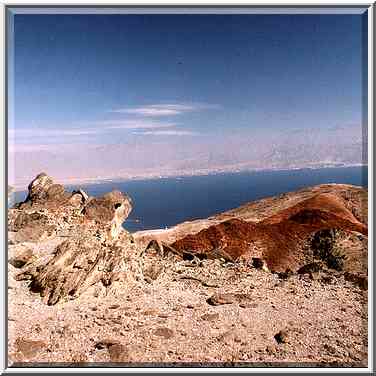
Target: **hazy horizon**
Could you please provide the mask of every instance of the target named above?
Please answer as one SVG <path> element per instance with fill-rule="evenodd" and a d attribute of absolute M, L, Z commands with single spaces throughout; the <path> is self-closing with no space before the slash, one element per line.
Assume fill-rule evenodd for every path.
<path fill-rule="evenodd" d="M 43 170 L 61 180 L 140 175 L 192 173 L 203 171 L 231 170 L 363 163 L 366 158 L 366 120 L 363 113 L 363 75 L 366 64 L 363 51 L 365 17 L 360 15 L 130 15 L 52 15 L 18 14 L 14 16 L 14 80 L 9 82 L 14 92 L 10 99 L 8 131 L 9 151 L 9 183 L 21 185 Z"/>

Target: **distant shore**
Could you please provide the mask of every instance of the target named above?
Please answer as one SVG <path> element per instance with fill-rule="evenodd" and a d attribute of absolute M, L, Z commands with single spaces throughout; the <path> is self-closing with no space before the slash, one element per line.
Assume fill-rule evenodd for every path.
<path fill-rule="evenodd" d="M 179 178 L 199 176 L 206 176 L 224 174 L 231 174 L 251 172 L 255 172 L 288 171 L 309 169 L 312 170 L 320 169 L 343 168 L 362 167 L 366 167 L 369 165 L 357 163 L 359 164 L 333 165 L 303 166 L 280 168 L 282 167 L 270 168 L 236 169 L 226 169 L 226 168 L 214 170 L 202 170 L 182 172 L 178 174 L 176 172 L 154 173 L 148 173 L 136 175 L 124 176 L 114 176 L 104 177 L 100 176 L 87 178 L 64 178 L 60 179 L 58 178 L 54 179 L 56 183 L 62 184 L 67 186 L 78 185 L 84 185 L 106 183 L 113 181 L 117 182 L 122 181 L 149 180 L 172 178 Z M 19 183 L 11 183 L 13 190 L 11 193 L 26 191 L 28 185 L 33 178 L 31 178 L 28 182 L 23 184 Z M 54 177 L 51 173 L 50 176 Z"/>

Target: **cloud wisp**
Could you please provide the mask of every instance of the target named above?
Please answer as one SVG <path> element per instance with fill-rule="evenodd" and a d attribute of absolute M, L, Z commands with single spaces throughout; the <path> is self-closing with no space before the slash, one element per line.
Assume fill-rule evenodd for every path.
<path fill-rule="evenodd" d="M 97 135 L 112 132 L 118 130 L 147 130 L 173 128 L 177 126 L 178 124 L 174 122 L 165 122 L 153 121 L 145 119 L 139 119 L 137 120 L 111 120 L 99 121 L 80 123 L 80 126 L 74 127 L 64 127 L 60 126 L 53 128 L 43 128 L 39 127 L 35 128 L 29 128 L 9 129 L 8 134 L 10 139 L 19 138 L 37 139 L 42 138 L 44 139 L 54 137 L 75 137 Z"/>
<path fill-rule="evenodd" d="M 115 109 L 110 112 L 117 113 L 123 113 L 142 116 L 150 117 L 174 116 L 190 112 L 192 112 L 213 109 L 219 109 L 218 105 L 198 103 L 194 104 L 155 104 L 137 107 L 130 107 Z"/>
<path fill-rule="evenodd" d="M 156 136 L 194 136 L 199 134 L 197 132 L 182 130 L 154 130 L 152 131 L 142 131 L 134 132 L 132 133 L 136 135 L 149 136 L 147 135 Z"/>
<path fill-rule="evenodd" d="M 81 138 L 90 137 L 91 142 L 103 137 L 119 137 L 116 132 L 127 131 L 134 135 L 157 136 L 190 136 L 197 135 L 197 132 L 186 129 L 180 129 L 178 122 L 157 118 L 161 117 L 174 116 L 192 112 L 216 109 L 221 107 L 215 104 L 195 103 L 166 103 L 164 104 L 153 104 L 144 106 L 121 108 L 116 110 L 112 110 L 113 113 L 126 114 L 130 118 L 122 119 L 113 119 L 86 121 L 77 122 L 66 126 L 60 125 L 53 127 L 34 126 L 14 128 L 8 130 L 9 141 L 18 144 L 31 144 L 34 142 L 38 144 L 62 143 L 71 142 L 73 138 Z M 115 136 L 110 136 L 112 132 Z"/>

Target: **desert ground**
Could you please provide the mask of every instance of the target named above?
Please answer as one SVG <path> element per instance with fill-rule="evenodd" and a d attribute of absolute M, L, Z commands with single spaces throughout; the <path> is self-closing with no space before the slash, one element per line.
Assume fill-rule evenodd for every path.
<path fill-rule="evenodd" d="M 367 191 L 361 187 L 339 184 L 320 185 L 249 203 L 213 217 L 182 223 L 166 230 L 129 232 L 121 226 L 135 204 L 126 194 L 115 191 L 100 197 L 90 197 L 83 191 L 68 192 L 43 172 L 30 182 L 27 200 L 8 209 L 8 357 L 10 366 L 30 367 L 42 364 L 51 366 L 208 367 L 367 367 L 368 344 Z"/>

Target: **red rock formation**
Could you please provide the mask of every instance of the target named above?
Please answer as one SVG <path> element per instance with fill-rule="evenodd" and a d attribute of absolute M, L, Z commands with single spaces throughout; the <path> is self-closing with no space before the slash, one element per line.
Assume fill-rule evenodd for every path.
<path fill-rule="evenodd" d="M 237 219 L 231 219 L 205 229 L 196 234 L 189 235 L 173 243 L 172 247 L 180 251 L 185 251 L 210 255 L 220 248 L 234 259 L 242 258 L 247 259 L 254 257 L 260 257 L 264 259 L 270 269 L 277 271 L 283 271 L 289 268 L 293 270 L 297 269 L 303 265 L 306 256 L 302 249 L 310 236 L 320 230 L 334 228 L 352 232 L 353 231 L 367 235 L 367 226 L 359 222 L 339 198 L 330 194 L 320 194 L 281 211 L 260 222 L 247 222 Z"/>

